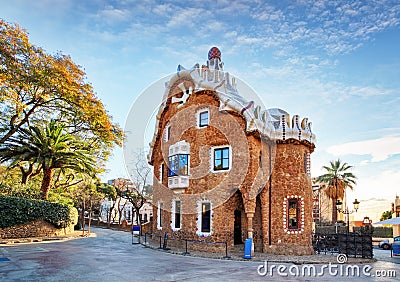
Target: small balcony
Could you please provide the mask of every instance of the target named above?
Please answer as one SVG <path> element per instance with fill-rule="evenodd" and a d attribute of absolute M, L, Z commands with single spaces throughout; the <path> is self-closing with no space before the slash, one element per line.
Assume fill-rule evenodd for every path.
<path fill-rule="evenodd" d="M 185 190 L 181 188 L 185 188 L 189 187 L 189 176 L 174 176 L 168 178 L 168 188 L 173 189 L 182 189 L 183 191 Z"/>

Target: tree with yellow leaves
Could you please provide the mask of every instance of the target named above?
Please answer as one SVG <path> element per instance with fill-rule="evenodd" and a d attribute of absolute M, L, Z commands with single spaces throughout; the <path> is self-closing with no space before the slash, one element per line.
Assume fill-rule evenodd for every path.
<path fill-rule="evenodd" d="M 34 45 L 29 42 L 28 33 L 17 24 L 10 24 L 0 19 L 0 109 L 2 113 L 0 120 L 0 146 L 6 142 L 9 138 L 17 133 L 19 129 L 32 125 L 40 124 L 43 120 L 52 120 L 65 125 L 68 132 L 77 136 L 89 143 L 94 153 L 102 160 L 106 159 L 114 145 L 121 145 L 123 133 L 120 127 L 114 123 L 101 102 L 96 96 L 91 85 L 86 80 L 86 75 L 82 68 L 74 63 L 69 56 L 59 53 L 52 55 L 47 54 L 43 49 Z"/>

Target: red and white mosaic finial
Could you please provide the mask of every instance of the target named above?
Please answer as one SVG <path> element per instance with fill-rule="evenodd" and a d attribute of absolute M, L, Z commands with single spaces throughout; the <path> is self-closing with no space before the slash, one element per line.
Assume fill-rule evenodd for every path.
<path fill-rule="evenodd" d="M 209 50 L 208 55 L 208 60 L 210 60 L 214 58 L 219 58 L 217 59 L 221 60 L 221 52 L 217 47 L 213 47 Z"/>

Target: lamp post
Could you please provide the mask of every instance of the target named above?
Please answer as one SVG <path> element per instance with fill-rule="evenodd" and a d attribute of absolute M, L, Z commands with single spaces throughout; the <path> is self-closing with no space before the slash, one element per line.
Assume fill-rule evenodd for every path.
<path fill-rule="evenodd" d="M 350 211 L 347 206 L 342 211 L 342 205 L 343 203 L 339 200 L 337 200 L 336 207 L 338 212 L 342 213 L 346 215 L 347 215 L 347 233 L 349 233 L 349 215 L 357 211 L 359 207 L 360 202 L 355 199 L 354 203 L 353 201 L 353 208 L 355 209 Z"/>

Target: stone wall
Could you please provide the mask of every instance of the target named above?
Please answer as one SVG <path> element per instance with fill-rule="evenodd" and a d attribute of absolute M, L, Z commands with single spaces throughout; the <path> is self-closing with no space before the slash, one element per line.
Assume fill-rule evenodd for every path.
<path fill-rule="evenodd" d="M 26 238 L 37 237 L 53 237 L 64 236 L 70 234 L 74 232 L 74 227 L 75 226 L 71 225 L 65 228 L 56 228 L 51 224 L 43 220 L 39 220 L 32 222 L 11 227 L 0 229 L 0 238 L 3 239 Z"/>
<path fill-rule="evenodd" d="M 268 252 L 287 254 L 312 254 L 312 249 L 311 239 L 312 237 L 312 190 L 311 179 L 306 173 L 304 156 L 311 151 L 309 147 L 295 140 L 289 140 L 278 145 L 272 177 L 272 206 L 271 229 L 272 241 L 268 244 L 264 244 L 264 250 Z M 301 203 L 300 214 L 299 218 L 301 227 L 297 230 L 285 230 L 285 225 L 287 225 L 287 211 L 285 211 L 288 197 L 299 199 Z"/>

